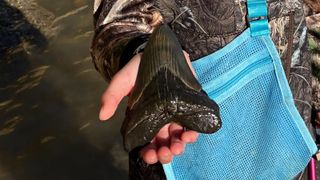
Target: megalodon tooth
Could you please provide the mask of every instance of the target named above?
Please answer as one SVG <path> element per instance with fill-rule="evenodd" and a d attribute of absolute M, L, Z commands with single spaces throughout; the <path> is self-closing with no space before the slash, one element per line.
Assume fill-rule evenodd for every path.
<path fill-rule="evenodd" d="M 142 55 L 137 77 L 135 85 L 129 97 L 126 116 L 121 128 L 125 148 L 128 152 L 137 147 L 143 146 L 150 142 L 164 125 L 173 122 L 177 123 L 188 129 L 203 133 L 213 133 L 220 129 L 222 124 L 221 122 L 218 105 L 212 100 L 208 96 L 202 89 L 202 87 L 194 76 L 186 61 L 183 51 L 175 35 L 167 25 L 162 25 L 154 30 L 149 39 Z"/>

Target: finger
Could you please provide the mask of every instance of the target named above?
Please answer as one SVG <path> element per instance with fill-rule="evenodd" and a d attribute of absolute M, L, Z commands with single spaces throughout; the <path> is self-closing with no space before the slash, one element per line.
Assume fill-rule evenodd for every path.
<path fill-rule="evenodd" d="M 172 161 L 173 157 L 173 156 L 170 150 L 167 146 L 162 146 L 158 151 L 157 156 L 158 154 L 158 161 L 159 159 L 160 163 L 165 164 L 170 163 Z"/>
<path fill-rule="evenodd" d="M 170 124 L 166 124 L 165 126 L 161 128 L 159 132 L 157 134 L 155 140 L 156 138 L 156 142 L 158 146 L 159 147 L 165 146 L 169 147 L 170 145 L 169 127 Z"/>
<path fill-rule="evenodd" d="M 118 74 L 116 75 L 115 75 L 102 97 L 102 104 L 101 109 L 99 115 L 100 120 L 106 120 L 110 118 L 114 113 L 118 105 L 123 98 L 127 94 L 129 93 L 131 88 L 132 88 L 132 85 L 128 84 L 128 79 L 124 76 L 122 74 Z"/>
<path fill-rule="evenodd" d="M 139 64 L 140 60 L 140 55 L 137 55 L 124 67 L 114 76 L 109 85 L 107 89 L 104 93 L 102 97 L 102 104 L 101 109 L 99 115 L 100 120 L 106 120 L 110 118 L 114 113 L 119 103 L 120 103 L 124 96 L 126 96 L 131 90 L 134 85 L 137 74 Z"/>
<path fill-rule="evenodd" d="M 173 155 L 181 155 L 179 154 L 183 153 L 185 147 L 185 143 L 180 139 L 181 136 L 183 131 L 183 127 L 175 123 L 174 123 L 170 125 L 169 130 L 170 136 L 171 138 L 171 142 L 170 149 Z"/>
<path fill-rule="evenodd" d="M 148 164 L 153 164 L 157 163 L 158 159 L 157 156 L 156 145 L 155 143 L 151 143 L 147 145 L 147 146 L 143 148 L 141 152 L 143 160 Z"/>
<path fill-rule="evenodd" d="M 197 76 L 191 62 L 189 54 L 187 52 L 183 51 L 185 57 L 188 65 L 192 72 L 195 77 L 197 77 Z"/>
<path fill-rule="evenodd" d="M 170 124 L 167 124 L 163 127 L 162 127 L 156 136 L 155 141 L 157 144 L 158 149 L 157 154 L 157 158 L 160 162 L 160 163 L 164 164 L 169 163 L 172 159 L 172 154 L 169 148 L 170 144 L 169 127 Z"/>
<path fill-rule="evenodd" d="M 181 140 L 186 143 L 193 143 L 197 140 L 199 135 L 196 131 L 189 130 L 184 132 L 183 132 L 181 136 Z"/>

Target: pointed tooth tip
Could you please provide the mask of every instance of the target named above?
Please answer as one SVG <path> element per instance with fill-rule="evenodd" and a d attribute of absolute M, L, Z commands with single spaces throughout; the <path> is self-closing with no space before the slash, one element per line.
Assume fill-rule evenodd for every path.
<path fill-rule="evenodd" d="M 155 30 L 152 34 L 147 45 L 147 47 L 149 43 L 149 47 L 150 46 L 154 44 L 158 44 L 161 42 L 165 44 L 170 46 L 170 47 L 175 49 L 176 48 L 180 50 L 180 48 L 182 53 L 182 48 L 175 34 L 170 27 L 166 24 L 162 24 L 162 25 L 155 29 Z"/>

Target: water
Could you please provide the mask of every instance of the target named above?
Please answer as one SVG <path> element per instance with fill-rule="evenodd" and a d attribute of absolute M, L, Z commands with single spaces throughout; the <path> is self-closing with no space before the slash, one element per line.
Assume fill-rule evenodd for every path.
<path fill-rule="evenodd" d="M 12 27 L 9 32 L 14 31 L 14 34 L 5 34 L 0 30 L 0 50 L 3 49 L 0 60 L 0 179 L 79 179 L 127 179 L 128 173 L 128 168 L 127 164 L 128 158 L 122 147 L 122 140 L 119 131 L 122 119 L 124 118 L 125 102 L 121 104 L 116 114 L 110 121 L 102 123 L 98 121 L 98 114 L 100 103 L 100 98 L 107 84 L 95 70 L 90 57 L 89 48 L 93 34 L 92 27 L 92 0 L 73 0 L 68 1 L 36 0 L 38 4 L 54 14 L 54 26 L 47 28 L 48 34 L 39 31 L 25 19 L 26 13 L 19 16 L 8 16 L 14 19 Z M 0 8 L 15 12 L 19 10 L 1 1 Z M 2 22 L 0 17 L 0 28 L 10 27 Z M 4 36 L 10 39 L 5 41 Z"/>

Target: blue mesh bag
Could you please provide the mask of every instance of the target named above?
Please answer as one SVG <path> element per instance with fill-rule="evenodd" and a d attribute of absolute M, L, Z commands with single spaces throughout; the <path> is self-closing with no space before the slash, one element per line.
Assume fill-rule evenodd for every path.
<path fill-rule="evenodd" d="M 248 9 L 248 16 L 250 27 L 224 48 L 212 54 L 193 62 L 199 81 L 211 99 L 215 100 L 220 106 L 222 122 L 222 127 L 216 134 L 201 134 L 197 142 L 187 146 L 183 155 L 177 157 L 169 164 L 163 165 L 168 180 L 221 179 L 291 179 L 304 169 L 311 157 L 318 150 L 294 104 L 293 98 L 281 64 L 280 58 L 269 34 L 268 22 L 266 18 L 267 10 L 265 0 L 251 0 L 247 1 Z"/>

